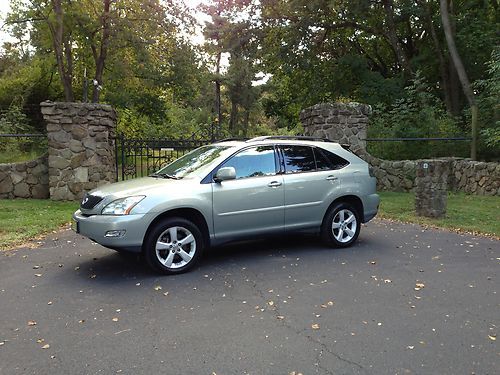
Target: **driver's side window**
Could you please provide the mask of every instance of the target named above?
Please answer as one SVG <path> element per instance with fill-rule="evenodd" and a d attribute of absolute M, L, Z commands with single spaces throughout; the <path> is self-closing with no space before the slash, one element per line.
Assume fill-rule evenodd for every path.
<path fill-rule="evenodd" d="M 252 177 L 267 176 L 276 174 L 276 168 L 274 146 L 257 146 L 255 147 L 249 148 L 242 151 L 232 157 L 222 164 L 220 168 L 225 167 L 234 167 L 236 171 L 236 179 L 247 178 Z"/>

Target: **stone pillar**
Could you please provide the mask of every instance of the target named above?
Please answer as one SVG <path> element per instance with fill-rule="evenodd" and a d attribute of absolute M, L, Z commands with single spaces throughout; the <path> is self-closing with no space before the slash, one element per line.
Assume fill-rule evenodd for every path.
<path fill-rule="evenodd" d="M 50 198 L 54 200 L 80 200 L 85 192 L 103 184 L 115 182 L 115 143 L 116 113 L 110 105 L 82 103 L 54 102 L 41 102 L 41 110 L 47 127 L 48 147 L 49 186 Z"/>
<path fill-rule="evenodd" d="M 447 188 L 450 172 L 450 160 L 419 160 L 416 167 L 415 194 L 415 201 L 416 215 L 434 218 L 439 218 L 444 217 L 446 213 L 447 197 Z"/>
<path fill-rule="evenodd" d="M 350 103 L 321 103 L 305 109 L 300 112 L 300 119 L 304 127 L 304 131 L 305 135 L 324 138 L 324 137 L 342 144 L 348 144 L 353 152 L 357 154 L 366 152 L 367 125 L 369 121 L 368 117 L 371 113 L 371 108 L 369 105 L 352 102 Z"/>

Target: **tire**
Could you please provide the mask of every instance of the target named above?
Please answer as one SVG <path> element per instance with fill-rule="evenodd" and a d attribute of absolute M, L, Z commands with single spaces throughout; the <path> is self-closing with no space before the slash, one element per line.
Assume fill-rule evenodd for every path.
<path fill-rule="evenodd" d="M 330 208 L 325 216 L 321 230 L 321 236 L 324 242 L 333 247 L 349 247 L 356 241 L 359 235 L 361 225 L 360 214 L 355 207 L 347 203 L 339 202 Z"/>
<path fill-rule="evenodd" d="M 154 270 L 164 274 L 179 274 L 187 271 L 194 267 L 202 255 L 204 248 L 203 236 L 197 226 L 190 221 L 182 218 L 168 218 L 155 225 L 146 238 L 144 250 L 146 260 L 149 266 Z"/>

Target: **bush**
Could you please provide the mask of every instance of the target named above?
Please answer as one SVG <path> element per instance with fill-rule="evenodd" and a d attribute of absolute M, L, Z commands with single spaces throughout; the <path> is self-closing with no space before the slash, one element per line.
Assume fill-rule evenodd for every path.
<path fill-rule="evenodd" d="M 405 97 L 397 100 L 391 106 L 381 105 L 375 105 L 368 132 L 368 138 L 419 138 L 442 137 L 456 137 L 463 136 L 463 133 L 452 118 L 448 115 L 436 97 L 427 90 L 428 86 L 417 71 L 411 85 L 405 88 Z M 426 158 L 448 156 L 458 156 L 463 157 L 468 156 L 469 143 L 454 141 L 407 141 L 405 142 L 368 142 L 368 151 L 374 155 L 385 159 L 396 160 Z"/>
<path fill-rule="evenodd" d="M 10 137 L 2 137 L 0 140 L 0 163 L 6 163 L 22 161 L 34 159 L 42 154 L 46 151 L 46 139 L 40 140 L 40 138 Z M 0 134 L 22 134 L 33 133 L 36 131 L 29 124 L 29 120 L 22 110 L 20 106 L 12 105 L 8 110 L 0 115 Z"/>

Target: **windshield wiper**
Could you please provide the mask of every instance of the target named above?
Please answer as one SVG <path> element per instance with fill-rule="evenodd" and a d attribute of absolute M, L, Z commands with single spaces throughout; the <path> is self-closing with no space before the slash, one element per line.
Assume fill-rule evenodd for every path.
<path fill-rule="evenodd" d="M 148 176 L 151 177 L 159 177 L 171 179 L 179 180 L 180 178 L 176 176 L 165 173 L 154 173 Z"/>

